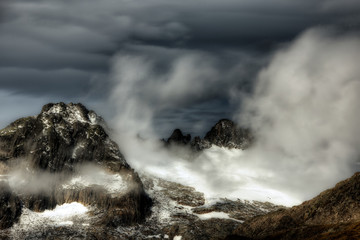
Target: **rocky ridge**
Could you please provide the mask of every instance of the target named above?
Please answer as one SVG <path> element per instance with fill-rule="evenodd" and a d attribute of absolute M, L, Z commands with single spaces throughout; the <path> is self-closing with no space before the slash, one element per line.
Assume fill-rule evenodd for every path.
<path fill-rule="evenodd" d="M 228 237 L 227 239 L 286 239 L 359 239 L 360 235 L 358 229 L 360 229 L 360 173 L 356 173 L 350 178 L 339 183 L 333 188 L 325 191 L 316 197 L 297 206 L 291 208 L 272 212 L 266 215 L 256 217 L 238 226 L 233 235 Z"/>
<path fill-rule="evenodd" d="M 242 150 L 247 149 L 251 145 L 254 140 L 254 137 L 249 129 L 238 127 L 233 121 L 226 119 L 221 119 L 208 131 L 203 139 L 197 136 L 192 139 L 190 134 L 184 135 L 180 129 L 175 129 L 171 135 L 168 139 L 164 141 L 167 146 L 190 146 L 191 149 L 195 151 L 199 151 L 210 148 L 213 144 L 220 147 L 242 149 Z"/>

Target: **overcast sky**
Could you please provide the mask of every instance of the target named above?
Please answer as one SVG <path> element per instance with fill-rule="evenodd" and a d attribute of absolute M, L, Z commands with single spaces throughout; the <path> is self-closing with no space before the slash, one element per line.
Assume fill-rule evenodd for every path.
<path fill-rule="evenodd" d="M 50 101 L 81 102 L 103 115 L 107 119 L 112 118 L 113 109 L 109 105 L 120 105 L 132 98 L 131 104 L 140 105 L 145 101 L 157 110 L 150 116 L 155 122 L 155 127 L 164 126 L 169 129 L 180 123 L 176 119 L 186 119 L 196 133 L 203 131 L 201 123 L 196 129 L 196 121 L 215 121 L 219 117 L 231 117 L 239 103 L 233 101 L 233 94 L 250 91 L 259 70 L 267 64 L 269 59 L 276 50 L 285 46 L 307 29 L 317 27 L 334 29 L 340 34 L 360 30 L 360 2 L 356 0 L 321 0 L 317 1 L 303 0 L 224 0 L 220 1 L 216 0 L 76 0 L 71 2 L 63 0 L 1 0 L 0 5 L 0 106 L 2 113 L 0 119 L 1 128 L 18 117 L 39 113 L 42 105 Z M 143 72 L 141 78 L 127 76 L 135 73 Z M 123 94 L 123 98 L 115 97 L 118 93 Z M 125 109 L 132 105 L 127 105 L 120 109 Z"/>

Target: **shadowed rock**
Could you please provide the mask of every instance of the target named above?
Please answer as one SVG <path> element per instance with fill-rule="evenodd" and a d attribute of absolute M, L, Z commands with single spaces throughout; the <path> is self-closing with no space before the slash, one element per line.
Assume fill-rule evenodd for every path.
<path fill-rule="evenodd" d="M 21 204 L 19 197 L 14 194 L 7 183 L 3 181 L 0 181 L 0 229 L 5 229 L 10 227 L 16 222 L 17 222 L 21 214 L 22 205 Z"/>
<path fill-rule="evenodd" d="M 184 145 L 188 144 L 191 140 L 191 136 L 190 134 L 184 135 L 180 129 L 175 129 L 172 134 L 168 139 L 166 142 L 168 145 L 175 144 Z"/>

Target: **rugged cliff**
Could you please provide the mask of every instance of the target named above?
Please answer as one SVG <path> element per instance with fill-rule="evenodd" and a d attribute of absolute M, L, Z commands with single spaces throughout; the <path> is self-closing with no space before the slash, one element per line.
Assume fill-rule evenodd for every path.
<path fill-rule="evenodd" d="M 79 202 L 88 205 L 95 205 L 102 208 L 107 212 L 102 220 L 111 225 L 131 224 L 137 222 L 143 221 L 151 205 L 151 201 L 144 191 L 142 183 L 137 174 L 128 165 L 115 142 L 110 139 L 104 128 L 104 121 L 93 112 L 88 110 L 81 104 L 68 104 L 60 103 L 44 105 L 40 114 L 36 116 L 19 119 L 0 131 L 0 174 L 5 175 L 2 179 L 10 185 L 8 190 L 2 191 L 3 201 L 11 201 L 16 206 L 2 211 L 12 211 L 8 218 L 2 219 L 1 228 L 10 227 L 17 219 L 18 213 L 22 206 L 28 209 L 36 211 L 43 211 L 64 203 Z M 119 191 L 111 191 L 114 187 Z"/>

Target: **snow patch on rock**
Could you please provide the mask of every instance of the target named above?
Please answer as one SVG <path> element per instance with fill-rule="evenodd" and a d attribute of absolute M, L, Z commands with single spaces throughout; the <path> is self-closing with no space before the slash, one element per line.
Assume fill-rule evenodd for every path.
<path fill-rule="evenodd" d="M 90 218 L 87 213 L 89 209 L 83 205 L 76 202 L 72 202 L 61 205 L 52 210 L 46 210 L 43 212 L 35 212 L 30 210 L 24 207 L 19 222 L 14 225 L 11 229 L 11 232 L 14 239 L 21 239 L 21 236 L 17 235 L 23 231 L 37 231 L 40 229 L 45 229 L 51 227 L 71 226 L 75 224 L 89 224 Z"/>
<path fill-rule="evenodd" d="M 45 125 L 48 125 L 45 120 L 47 115 L 61 115 L 64 120 L 69 123 L 72 124 L 76 122 L 87 123 L 93 125 L 98 124 L 98 116 L 93 112 L 92 111 L 87 114 L 85 114 L 79 105 L 75 104 L 70 104 L 64 105 L 58 104 L 54 104 L 50 109 L 45 112 L 41 113 L 43 114 L 43 118 L 42 118 Z"/>
<path fill-rule="evenodd" d="M 243 221 L 235 219 L 230 217 L 229 214 L 222 212 L 208 212 L 210 213 L 198 214 L 193 214 L 197 216 L 202 220 L 206 220 L 214 218 L 221 219 L 228 219 L 233 220 L 238 222 L 243 223 Z"/>

